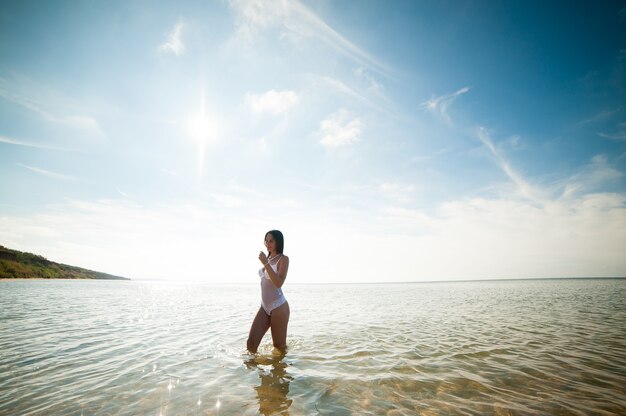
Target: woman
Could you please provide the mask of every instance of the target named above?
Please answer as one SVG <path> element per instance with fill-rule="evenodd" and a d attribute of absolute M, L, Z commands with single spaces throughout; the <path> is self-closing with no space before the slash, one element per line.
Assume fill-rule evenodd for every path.
<path fill-rule="evenodd" d="M 266 233 L 265 238 L 265 245 L 268 252 L 267 257 L 264 252 L 260 252 L 259 259 L 263 266 L 259 271 L 261 279 L 261 305 L 252 324 L 247 342 L 247 349 L 252 353 L 256 353 L 259 345 L 267 330 L 271 328 L 273 346 L 285 354 L 286 348 L 286 339 L 287 329 L 290 313 L 289 305 L 284 296 L 281 288 L 287 275 L 289 264 L 289 258 L 283 254 L 284 241 L 283 234 L 277 230 L 273 230 Z"/>

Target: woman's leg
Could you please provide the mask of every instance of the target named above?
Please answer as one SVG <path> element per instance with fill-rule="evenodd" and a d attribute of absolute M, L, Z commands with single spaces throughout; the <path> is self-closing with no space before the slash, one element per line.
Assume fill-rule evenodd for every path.
<path fill-rule="evenodd" d="M 252 324 L 247 342 L 247 347 L 248 351 L 252 353 L 256 353 L 259 345 L 263 337 L 267 331 L 270 327 L 270 316 L 267 315 L 262 307 L 260 307 Z"/>
<path fill-rule="evenodd" d="M 287 330 L 290 313 L 289 303 L 285 302 L 285 303 L 271 312 L 271 330 L 274 347 L 284 353 L 286 350 L 286 340 Z"/>

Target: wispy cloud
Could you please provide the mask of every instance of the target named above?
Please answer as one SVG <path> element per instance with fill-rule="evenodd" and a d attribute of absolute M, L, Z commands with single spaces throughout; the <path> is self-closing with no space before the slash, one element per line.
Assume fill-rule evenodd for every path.
<path fill-rule="evenodd" d="M 414 185 L 397 183 L 393 182 L 382 182 L 378 187 L 379 190 L 385 193 L 393 193 L 391 194 L 413 192 L 415 189 Z"/>
<path fill-rule="evenodd" d="M 617 128 L 614 132 L 610 133 L 598 133 L 598 136 L 612 140 L 617 141 L 626 141 L 626 122 L 623 122 L 618 124 Z"/>
<path fill-rule="evenodd" d="M 235 208 L 243 206 L 244 202 L 241 198 L 230 194 L 222 193 L 211 193 L 211 197 L 221 205 L 225 207 L 231 208 Z"/>
<path fill-rule="evenodd" d="M 609 164 L 608 158 L 604 155 L 595 155 L 588 165 L 583 167 L 580 171 L 565 180 L 565 184 L 563 187 L 563 192 L 560 198 L 565 199 L 584 194 L 598 191 L 602 187 L 623 177 L 624 174 Z"/>
<path fill-rule="evenodd" d="M 179 20 L 174 27 L 167 36 L 167 40 L 159 46 L 159 51 L 163 53 L 172 53 L 177 56 L 184 54 L 185 48 L 182 39 L 182 33 L 185 26 L 184 22 L 181 20 Z"/>
<path fill-rule="evenodd" d="M 92 117 L 82 114 L 76 114 L 76 108 L 81 106 L 78 104 L 69 104 L 68 99 L 48 90 L 42 86 L 25 77 L 19 76 L 15 76 L 10 79 L 0 77 L 0 97 L 19 105 L 38 114 L 48 121 L 93 134 L 91 135 L 102 136 L 103 134 L 97 121 Z"/>
<path fill-rule="evenodd" d="M 241 276 L 247 276 L 247 271 L 256 267 L 258 260 L 255 255 L 262 246 L 262 237 L 266 229 L 266 214 L 275 211 L 276 199 L 268 200 L 266 193 L 255 205 L 246 200 L 241 202 L 245 208 L 253 205 L 257 215 L 242 215 L 233 205 L 238 205 L 238 201 L 227 195 L 210 195 L 211 203 L 182 201 L 174 205 L 164 204 L 144 205 L 128 198 L 71 201 L 60 205 L 39 207 L 39 214 L 0 215 L 0 241 L 17 249 L 23 248 L 39 253 L 57 261 L 134 278 L 187 279 L 191 278 L 215 279 L 204 271 L 202 265 L 207 253 L 217 253 L 223 245 L 238 246 L 238 250 L 223 254 L 217 275 L 241 281 Z M 265 207 L 266 202 L 268 207 L 258 216 L 258 210 Z M 133 252 L 133 258 L 128 257 L 129 249 Z"/>
<path fill-rule="evenodd" d="M 349 281 L 356 275 L 363 281 L 377 281 L 384 272 L 401 281 L 449 279 L 508 278 L 584 276 L 623 276 L 626 268 L 622 255 L 626 247 L 626 197 L 612 193 L 594 193 L 541 206 L 525 200 L 475 198 L 450 200 L 427 213 L 415 208 L 396 206 L 385 197 L 372 216 L 334 205 L 327 209 L 314 204 L 302 204 L 294 209 L 285 209 L 278 227 L 290 233 L 289 253 L 300 261 L 294 264 L 294 282 L 319 282 L 320 276 L 315 274 L 315 259 L 308 254 L 321 246 L 330 247 L 328 263 L 334 265 L 332 274 L 321 276 L 322 280 Z M 267 227 L 265 218 L 275 212 L 276 198 L 267 198 L 267 193 L 238 188 L 236 184 L 229 184 L 226 190 L 208 193 L 212 203 L 177 201 L 173 204 L 143 205 L 126 198 L 118 200 L 76 201 L 52 207 L 40 207 L 38 212 L 0 215 L 0 239 L 11 247 L 40 253 L 54 260 L 134 278 L 190 279 L 195 278 L 213 281 L 217 275 L 239 281 L 259 264 L 255 254 L 262 247 L 260 239 Z M 223 254 L 225 260 L 216 264 L 218 273 L 207 274 L 202 266 L 207 253 L 219 252 L 225 245 L 239 248 Z M 359 263 L 352 260 L 365 252 L 375 252 L 378 257 L 398 259 L 388 264 Z M 401 189 L 405 185 L 391 183 L 390 189 Z M 327 235 L 342 235 L 341 239 L 328 240 Z M 250 206 L 255 215 L 246 215 Z M 378 191 L 377 185 L 368 189 Z"/>
<path fill-rule="evenodd" d="M 470 87 L 463 87 L 454 93 L 446 95 L 439 96 L 435 96 L 431 97 L 428 101 L 421 103 L 421 106 L 425 108 L 429 111 L 442 117 L 446 122 L 451 123 L 452 121 L 449 112 L 450 108 L 452 104 L 459 96 L 464 94 L 470 91 Z"/>
<path fill-rule="evenodd" d="M 377 189 L 380 194 L 389 199 L 398 203 L 403 203 L 410 202 L 414 193 L 416 189 L 414 185 L 410 184 L 394 182 L 384 182 L 379 184 Z"/>
<path fill-rule="evenodd" d="M 118 188 L 116 188 L 117 193 L 123 197 L 127 199 L 130 199 L 131 197 L 129 194 L 123 191 Z"/>
<path fill-rule="evenodd" d="M 608 120 L 612 117 L 621 112 L 622 107 L 618 107 L 618 108 L 610 110 L 604 110 L 597 113 L 575 124 L 579 126 L 583 125 L 596 123 Z"/>
<path fill-rule="evenodd" d="M 244 0 L 231 0 L 230 4 L 237 14 L 237 24 L 239 36 L 249 42 L 254 40 L 259 31 L 277 27 L 282 31 L 281 37 L 285 39 L 313 39 L 325 44 L 336 51 L 358 63 L 372 70 L 391 78 L 395 77 L 394 71 L 376 58 L 353 43 L 329 26 L 326 22 L 297 0 L 276 0 L 266 1 Z"/>
<path fill-rule="evenodd" d="M 0 136 L 0 143 L 3 143 L 13 145 L 33 148 L 49 150 L 69 151 L 72 149 L 63 148 L 54 146 L 50 146 L 42 144 L 29 142 L 15 139 L 4 136 Z"/>
<path fill-rule="evenodd" d="M 278 115 L 286 112 L 299 101 L 299 96 L 293 91 L 279 91 L 271 90 L 262 94 L 247 93 L 245 97 L 245 104 L 255 113 L 269 113 L 274 115 Z"/>
<path fill-rule="evenodd" d="M 540 196 L 540 192 L 526 181 L 520 174 L 513 169 L 508 161 L 501 152 L 494 144 L 487 130 L 483 127 L 479 127 L 476 132 L 477 136 L 483 144 L 489 151 L 500 168 L 506 175 L 516 186 L 519 193 L 526 198 L 539 202 L 542 198 Z"/>
<path fill-rule="evenodd" d="M 367 90 L 372 93 L 378 96 L 384 96 L 385 89 L 383 85 L 377 81 L 375 77 L 371 74 L 364 67 L 359 67 L 355 69 L 354 68 L 353 72 L 357 79 L 365 81 L 368 85 Z"/>
<path fill-rule="evenodd" d="M 55 179 L 68 182 L 77 182 L 81 180 L 74 176 L 67 175 L 35 167 L 19 163 L 16 165 L 42 175 Z"/>
<path fill-rule="evenodd" d="M 159 170 L 164 173 L 170 176 L 176 177 L 177 175 L 178 177 L 178 172 L 175 171 L 170 169 L 164 168 L 160 168 Z"/>
<path fill-rule="evenodd" d="M 612 140 L 619 141 L 626 141 L 626 131 L 620 131 L 622 132 L 608 133 L 598 133 L 598 136 Z"/>
<path fill-rule="evenodd" d="M 363 124 L 359 118 L 352 118 L 345 109 L 341 109 L 320 123 L 320 129 L 318 133 L 321 137 L 320 144 L 325 147 L 331 149 L 340 147 L 353 145 L 360 140 L 360 136 L 363 128 Z"/>
<path fill-rule="evenodd" d="M 408 160 L 407 164 L 411 164 L 429 160 L 433 159 L 439 156 L 447 154 L 454 151 L 456 147 L 444 147 L 429 154 L 425 154 L 413 156 Z"/>
<path fill-rule="evenodd" d="M 443 245 L 450 252 L 442 258 L 455 258 L 461 274 L 468 274 L 462 269 L 482 270 L 483 277 L 509 276 L 514 277 L 550 277 L 620 275 L 624 273 L 625 265 L 620 254 L 626 247 L 626 200 L 623 195 L 608 193 L 596 193 L 565 201 L 558 201 L 540 205 L 522 200 L 474 198 L 446 203 L 441 209 L 442 219 L 439 223 L 438 238 L 429 238 L 428 242 L 433 246 Z M 481 278 L 478 272 L 474 278 Z"/>
<path fill-rule="evenodd" d="M 380 112 L 395 118 L 399 117 L 393 112 L 382 106 L 377 102 L 365 95 L 359 92 L 345 83 L 337 79 L 325 76 L 318 78 L 319 82 L 325 84 L 341 94 L 358 103 L 376 111 Z"/>

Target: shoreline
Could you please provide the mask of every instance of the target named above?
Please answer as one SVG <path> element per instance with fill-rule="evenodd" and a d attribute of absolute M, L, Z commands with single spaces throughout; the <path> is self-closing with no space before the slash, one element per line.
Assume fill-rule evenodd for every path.
<path fill-rule="evenodd" d="M 73 278 L 43 278 L 37 277 L 35 278 L 0 278 L 0 282 L 11 281 L 130 281 L 130 279 L 105 279 Z"/>

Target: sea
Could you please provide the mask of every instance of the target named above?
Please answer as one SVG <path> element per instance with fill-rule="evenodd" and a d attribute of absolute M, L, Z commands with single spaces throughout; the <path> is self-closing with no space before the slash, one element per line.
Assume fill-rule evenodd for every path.
<path fill-rule="evenodd" d="M 256 356 L 245 349 L 249 327 L 260 305 L 260 288 L 256 285 L 217 285 L 194 283 L 84 280 L 0 281 L 0 415 L 511 415 L 626 415 L 626 279 L 556 279 L 387 284 L 290 284 L 288 280 L 283 288 L 291 309 L 286 355 L 274 351 L 268 331 Z"/>

